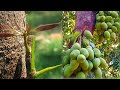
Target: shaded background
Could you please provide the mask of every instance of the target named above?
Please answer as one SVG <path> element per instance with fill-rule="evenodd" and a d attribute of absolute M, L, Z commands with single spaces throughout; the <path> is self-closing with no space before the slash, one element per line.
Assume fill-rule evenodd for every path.
<path fill-rule="evenodd" d="M 61 58 L 62 54 L 62 29 L 61 24 L 59 27 L 55 28 L 52 30 L 47 31 L 43 31 L 39 33 L 36 36 L 36 38 L 37 42 L 36 40 L 35 53 L 35 59 L 36 69 L 39 70 L 43 69 L 50 66 L 57 65 L 62 63 L 62 56 Z M 26 14 L 27 23 L 30 24 L 31 22 L 32 28 L 38 27 L 36 26 L 40 25 L 54 23 L 60 22 L 62 19 L 62 12 L 60 11 L 28 11 L 26 12 L 27 16 Z M 38 77 L 40 79 L 59 79 L 63 78 L 62 75 L 62 68 L 61 67 L 54 70 L 48 72 Z"/>

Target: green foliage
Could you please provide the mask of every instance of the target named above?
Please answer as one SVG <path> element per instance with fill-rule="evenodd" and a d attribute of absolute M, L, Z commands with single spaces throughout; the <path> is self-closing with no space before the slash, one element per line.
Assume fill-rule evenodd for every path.
<path fill-rule="evenodd" d="M 63 48 L 65 49 L 69 48 L 67 46 L 68 43 L 66 43 L 70 41 L 70 39 L 74 39 L 71 41 L 75 42 L 73 41 L 75 40 L 77 35 L 78 35 L 76 32 L 75 37 L 70 37 L 73 36 L 74 32 L 75 20 L 75 11 L 64 11 L 63 14 L 63 26 L 62 24 L 63 30 L 63 39 L 64 37 L 63 42 Z"/>
<path fill-rule="evenodd" d="M 38 33 L 36 36 L 37 39 L 40 35 L 44 36 L 44 40 L 40 40 L 42 39 L 36 41 L 35 48 L 35 54 L 34 52 L 35 56 L 35 63 L 36 71 L 42 70 L 42 72 L 47 71 L 45 70 L 49 70 L 49 68 L 47 69 L 44 68 L 50 67 L 61 64 L 62 60 L 61 59 L 62 43 L 62 38 L 60 37 L 56 39 L 52 38 L 50 40 L 50 35 L 54 33 L 58 33 L 61 34 L 61 27 L 62 26 L 58 27 L 52 30 Z M 56 23 L 60 22 L 62 18 L 61 13 L 60 11 L 49 11 L 51 12 L 47 11 L 29 11 L 25 12 L 27 13 L 27 23 L 30 24 L 31 22 L 32 28 L 34 28 L 39 25 L 41 24 L 45 24 Z M 43 74 L 36 78 L 39 79 L 45 79 L 54 78 L 52 79 L 58 78 L 62 78 L 61 67 L 59 67 L 49 72 Z"/>
<path fill-rule="evenodd" d="M 46 39 L 46 41 L 37 41 L 36 43 L 36 47 L 35 52 L 36 50 L 35 54 L 36 60 L 36 66 L 37 70 L 44 69 L 44 68 L 60 64 L 62 63 L 61 53 L 62 55 L 61 51 L 62 53 L 62 39 L 58 39 L 52 40 Z M 57 69 L 50 71 L 52 72 L 45 73 L 45 74 L 40 76 L 39 78 L 60 78 L 62 77 L 61 73 L 61 69 L 60 71 L 61 68 L 57 68 Z M 53 72 L 53 76 L 52 74 Z"/>
<path fill-rule="evenodd" d="M 97 39 L 94 42 L 97 47 L 98 45 L 98 47 L 102 53 L 102 57 L 105 59 L 108 64 L 108 68 L 105 70 L 104 74 L 104 78 L 118 78 L 119 76 L 119 65 L 120 67 L 119 58 L 120 58 L 119 55 L 119 51 L 120 47 L 119 49 L 120 38 L 120 34 L 119 30 L 120 26 L 120 15 L 119 11 L 104 11 L 104 14 L 106 18 L 106 20 L 101 22 L 97 21 L 96 24 L 96 28 L 94 33 L 94 37 L 96 37 L 93 39 Z M 101 27 L 102 27 L 104 26 L 97 27 L 99 23 L 104 23 L 104 24 L 106 23 L 108 27 L 107 27 L 104 25 L 106 27 L 105 29 L 101 28 L 101 30 L 98 29 Z M 98 15 L 95 16 L 98 17 Z"/>
<path fill-rule="evenodd" d="M 34 28 L 39 25 L 42 24 L 54 23 L 58 22 L 62 20 L 62 12 L 58 11 L 30 11 L 32 12 L 28 11 L 27 14 L 28 12 L 27 17 L 26 19 L 29 25 L 31 22 L 32 28 Z"/>

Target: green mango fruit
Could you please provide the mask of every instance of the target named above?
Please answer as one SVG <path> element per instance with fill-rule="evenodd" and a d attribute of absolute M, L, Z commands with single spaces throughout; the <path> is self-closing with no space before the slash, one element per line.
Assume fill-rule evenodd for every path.
<path fill-rule="evenodd" d="M 100 66 L 105 69 L 106 67 L 107 69 L 108 65 L 106 61 L 105 62 L 105 58 L 104 60 L 101 56 L 100 59 L 100 63 L 101 61 Z"/>
<path fill-rule="evenodd" d="M 99 11 L 99 15 L 101 16 L 104 15 L 104 11 Z"/>
<path fill-rule="evenodd" d="M 80 50 L 81 47 L 79 43 L 74 43 L 71 48 L 71 50 L 76 50 L 74 49 Z"/>
<path fill-rule="evenodd" d="M 99 49 L 97 48 L 95 48 L 93 49 L 95 57 L 97 57 L 97 58 L 101 56 L 101 53 Z"/>
<path fill-rule="evenodd" d="M 118 31 L 116 26 L 112 26 L 112 28 L 111 28 L 113 32 L 117 32 Z"/>
<path fill-rule="evenodd" d="M 90 43 L 88 39 L 84 38 L 82 39 L 82 43 L 85 47 L 90 45 Z"/>
<path fill-rule="evenodd" d="M 106 30 L 110 33 L 112 33 L 112 29 L 110 29 Z"/>
<path fill-rule="evenodd" d="M 108 39 L 110 38 L 110 33 L 107 31 L 104 32 L 104 37 Z"/>
<path fill-rule="evenodd" d="M 72 59 L 76 59 L 79 54 L 80 54 L 80 51 L 78 50 L 73 50 L 70 54 L 70 58 Z"/>
<path fill-rule="evenodd" d="M 116 39 L 116 33 L 112 32 L 111 35 L 111 39 Z"/>
<path fill-rule="evenodd" d="M 95 59 L 94 58 L 94 52 L 91 48 L 87 48 L 87 49 L 89 53 L 88 59 L 91 60 Z"/>
<path fill-rule="evenodd" d="M 84 73 L 83 72 L 79 72 L 76 74 L 76 78 L 79 79 L 86 79 L 86 77 Z"/>
<path fill-rule="evenodd" d="M 111 15 L 113 18 L 117 18 L 119 16 L 117 12 L 116 11 L 112 11 L 111 14 Z"/>
<path fill-rule="evenodd" d="M 107 24 L 108 28 L 112 28 L 112 23 L 111 22 L 107 22 Z"/>
<path fill-rule="evenodd" d="M 70 65 L 72 69 L 72 71 L 76 70 L 78 68 L 79 64 L 77 61 L 78 60 L 71 60 L 70 63 Z"/>
<path fill-rule="evenodd" d="M 87 60 L 86 60 L 82 63 L 80 63 L 80 65 L 82 69 L 83 70 L 87 70 L 89 68 L 89 64 Z"/>
<path fill-rule="evenodd" d="M 89 53 L 87 49 L 85 48 L 81 48 L 80 50 L 80 54 L 82 54 L 87 58 L 89 55 Z"/>
<path fill-rule="evenodd" d="M 93 62 L 93 67 L 96 68 L 98 68 L 100 64 L 101 63 L 99 58 L 95 58 L 94 60 L 93 58 L 92 64 Z"/>
<path fill-rule="evenodd" d="M 99 67 L 94 70 L 94 74 L 96 79 L 102 79 L 102 71 Z"/>
<path fill-rule="evenodd" d="M 65 77 L 70 77 L 71 76 L 73 72 L 71 67 L 70 64 L 66 64 L 68 65 L 64 66 L 64 73 L 63 73 Z"/>
<path fill-rule="evenodd" d="M 86 30 L 85 29 L 84 34 L 87 39 L 92 39 L 93 37 L 92 33 L 88 30 Z"/>
<path fill-rule="evenodd" d="M 106 20 L 106 22 L 110 22 L 114 19 L 110 16 L 106 16 L 105 22 Z"/>
<path fill-rule="evenodd" d="M 101 25 L 101 29 L 103 30 L 107 30 L 108 27 L 106 23 L 104 22 L 102 22 Z"/>
<path fill-rule="evenodd" d="M 83 54 L 81 54 L 77 56 L 77 60 L 80 64 L 81 63 L 85 62 L 86 58 Z"/>
<path fill-rule="evenodd" d="M 89 66 L 88 70 L 91 71 L 89 70 L 93 69 L 93 63 L 89 60 L 88 59 Z"/>
<path fill-rule="evenodd" d="M 69 63 L 70 61 L 70 60 L 69 56 L 64 56 L 63 59 L 62 63 L 64 64 L 62 65 L 65 65 Z"/>

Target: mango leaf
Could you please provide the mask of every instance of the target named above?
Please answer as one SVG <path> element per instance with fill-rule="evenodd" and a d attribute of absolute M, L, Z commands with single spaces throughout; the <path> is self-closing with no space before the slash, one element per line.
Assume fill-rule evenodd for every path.
<path fill-rule="evenodd" d="M 71 35 L 70 40 L 70 42 L 68 44 L 68 48 L 72 48 L 71 47 L 77 40 L 80 34 L 80 32 L 76 31 L 75 32 L 75 33 Z"/>
<path fill-rule="evenodd" d="M 48 67 L 46 68 L 36 72 L 34 75 L 35 78 L 38 77 L 38 76 L 48 72 L 61 66 L 63 65 L 61 64 L 59 65 Z"/>
<path fill-rule="evenodd" d="M 60 23 L 51 23 L 53 24 L 49 24 L 41 25 L 37 27 L 29 32 L 30 35 L 33 35 L 41 31 L 51 30 L 52 29 L 60 25 Z"/>
<path fill-rule="evenodd" d="M 74 43 L 75 43 L 80 34 L 80 32 L 76 31 L 74 34 L 72 39 L 74 40 L 72 40 L 73 42 Z"/>
<path fill-rule="evenodd" d="M 69 34 L 71 35 L 66 35 L 65 34 L 64 39 L 68 39 L 72 38 L 73 35 Z"/>
<path fill-rule="evenodd" d="M 80 32 L 76 31 L 74 34 L 75 38 L 76 37 L 81 34 L 80 33 Z"/>

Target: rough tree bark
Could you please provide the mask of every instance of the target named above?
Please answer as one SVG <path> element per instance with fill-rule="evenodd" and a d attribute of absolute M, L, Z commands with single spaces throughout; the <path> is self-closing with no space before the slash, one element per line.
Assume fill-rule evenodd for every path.
<path fill-rule="evenodd" d="M 0 36 L 1 34 L 0 39 L 0 79 L 14 79 L 27 78 L 28 74 L 27 76 L 26 61 L 26 50 L 24 44 L 24 38 L 22 35 L 10 36 L 6 35 L 9 34 L 23 34 L 25 32 L 26 28 L 26 19 L 25 12 L 23 11 L 0 11 Z M 3 35 L 5 36 L 2 36 Z"/>

